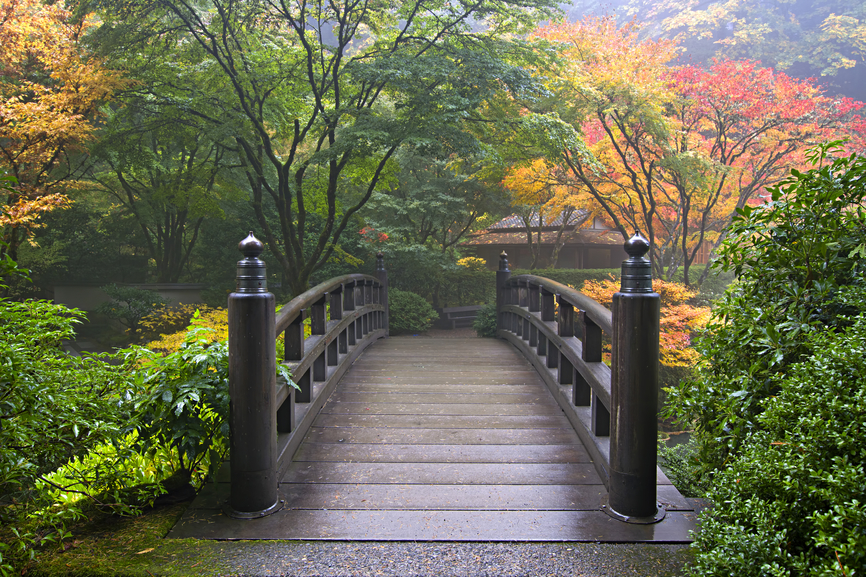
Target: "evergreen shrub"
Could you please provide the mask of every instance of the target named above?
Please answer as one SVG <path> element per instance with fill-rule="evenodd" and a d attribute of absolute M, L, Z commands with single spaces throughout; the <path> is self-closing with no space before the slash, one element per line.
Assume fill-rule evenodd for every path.
<path fill-rule="evenodd" d="M 431 326 L 433 322 L 439 318 L 438 314 L 433 308 L 423 297 L 411 292 L 391 289 L 388 294 L 389 306 L 389 328 L 391 334 L 416 333 L 426 332 Z"/>
<path fill-rule="evenodd" d="M 694 380 L 668 390 L 672 415 L 694 428 L 696 485 L 708 487 L 707 496 L 715 506 L 704 515 L 695 541 L 696 561 L 689 573 L 702 576 L 859 575 L 866 569 L 866 470 L 866 208 L 866 158 L 851 156 L 828 161 L 828 154 L 841 152 L 832 144 L 821 147 L 808 155 L 816 167 L 806 172 L 792 171 L 792 176 L 770 191 L 770 203 L 738 210 L 719 253 L 718 266 L 738 278 L 715 303 L 713 318 L 696 346 L 703 356 Z"/>
<path fill-rule="evenodd" d="M 496 308 L 495 304 L 485 304 L 478 312 L 473 324 L 473 327 L 479 337 L 484 337 L 491 338 L 496 336 L 497 322 Z"/>

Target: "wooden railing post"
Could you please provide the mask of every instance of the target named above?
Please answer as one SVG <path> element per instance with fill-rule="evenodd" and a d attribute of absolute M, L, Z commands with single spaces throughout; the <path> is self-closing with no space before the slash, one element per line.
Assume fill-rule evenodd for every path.
<path fill-rule="evenodd" d="M 275 304 L 275 296 L 267 291 L 265 263 L 259 257 L 265 246 L 251 234 L 238 245 L 245 258 L 237 263 L 237 290 L 228 296 L 230 427 L 230 459 L 231 485 L 227 513 L 236 518 L 254 518 L 264 516 L 279 510 L 277 468 L 277 454 Z"/>
<path fill-rule="evenodd" d="M 381 328 L 385 329 L 387 334 L 389 334 L 389 315 L 388 292 L 388 278 L 387 271 L 384 264 L 384 254 L 381 252 L 377 252 L 377 264 L 374 276 L 378 279 L 381 284 L 379 291 L 380 297 L 380 302 L 384 307 L 383 320 Z"/>
<path fill-rule="evenodd" d="M 622 264 L 621 291 L 613 295 L 612 308 L 613 334 L 611 400 L 611 432 L 609 506 L 611 514 L 626 521 L 649 522 L 662 518 L 665 512 L 656 501 L 657 427 L 660 296 L 653 292 L 651 262 L 645 257 L 650 247 L 648 241 L 637 232 L 623 245 L 630 258 Z"/>
<path fill-rule="evenodd" d="M 496 307 L 497 331 L 502 330 L 507 330 L 511 327 L 502 308 L 507 304 L 509 304 L 510 288 L 505 288 L 505 283 L 510 279 L 511 275 L 507 258 L 507 253 L 503 250 L 500 255 L 499 266 L 496 275 Z"/>

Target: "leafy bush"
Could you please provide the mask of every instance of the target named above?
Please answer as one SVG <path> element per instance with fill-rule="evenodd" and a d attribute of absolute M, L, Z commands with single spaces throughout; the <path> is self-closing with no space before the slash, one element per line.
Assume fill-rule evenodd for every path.
<path fill-rule="evenodd" d="M 172 353 L 179 350 L 187 338 L 188 332 L 194 328 L 208 328 L 210 332 L 200 332 L 199 336 L 205 337 L 211 342 L 226 341 L 228 337 L 228 321 L 226 308 L 213 308 L 206 305 L 197 305 L 185 304 L 180 306 L 170 307 L 159 307 L 140 321 L 144 334 L 153 338 L 144 345 L 149 350 L 161 353 Z"/>
<path fill-rule="evenodd" d="M 866 566 L 866 540 L 863 535 L 866 447 L 863 426 L 866 421 L 866 219 L 866 159 L 853 156 L 826 162 L 833 145 L 823 146 L 809 155 L 816 168 L 803 173 L 797 172 L 771 192 L 771 203 L 739 210 L 720 252 L 719 266 L 738 277 L 717 303 L 706 333 L 695 343 L 703 358 L 694 381 L 668 391 L 673 416 L 694 426 L 700 466 L 693 468 L 697 484 L 706 486 L 715 506 L 703 519 L 695 544 L 697 555 L 692 575 L 859 575 Z"/>
<path fill-rule="evenodd" d="M 144 348 L 137 348 L 132 351 L 140 367 L 136 375 L 144 392 L 136 404 L 140 420 L 140 437 L 146 448 L 169 447 L 175 451 L 178 459 L 178 470 L 186 472 L 193 480 L 200 482 L 209 471 L 213 472 L 221 463 L 227 449 L 229 400 L 228 383 L 228 349 L 225 342 L 212 342 L 208 335 L 212 331 L 204 328 L 193 328 L 187 334 L 178 350 L 164 356 Z"/>
<path fill-rule="evenodd" d="M 780 393 L 774 377 L 810 352 L 806 344 L 811 333 L 850 324 L 846 315 L 856 314 L 864 306 L 838 300 L 840 287 L 866 285 L 866 210 L 862 207 L 866 191 L 866 159 L 851 156 L 803 173 L 796 172 L 778 187 L 771 189 L 771 203 L 739 209 L 720 252 L 718 266 L 736 273 L 737 280 L 716 303 L 705 337 L 697 340 L 695 345 L 706 361 L 698 366 L 698 377 L 693 382 L 670 392 L 679 419 L 697 424 L 702 444 L 702 459 L 710 469 L 719 468 L 757 426 L 756 418 L 764 409 L 762 401 Z M 828 149 L 822 148 L 813 159 L 819 163 Z"/>
<path fill-rule="evenodd" d="M 27 558 L 36 544 L 64 535 L 64 525 L 81 514 L 77 508 L 53 508 L 50 492 L 58 489 L 48 477 L 50 472 L 100 446 L 118 442 L 129 432 L 135 392 L 128 378 L 128 367 L 109 364 L 110 356 L 77 357 L 66 354 L 61 347 L 62 340 L 74 338 L 73 326 L 84 318 L 83 312 L 42 301 L 13 302 L 2 300 L 0 304 L 0 421 L 0 524 L 6 532 L 0 543 L 0 573 L 11 570 L 13 564 Z M 102 484 L 97 487 L 75 489 L 96 503 L 123 509 L 113 490 L 120 489 L 110 468 L 103 472 Z"/>
<path fill-rule="evenodd" d="M 418 295 L 410 292 L 398 290 L 389 290 L 389 318 L 391 334 L 412 333 L 426 332 L 438 318 L 438 314 L 425 299 Z"/>
<path fill-rule="evenodd" d="M 806 346 L 812 351 L 772 381 L 779 395 L 761 401 L 763 411 L 756 419 L 757 430 L 745 439 L 736 457 L 714 477 L 710 496 L 716 504 L 711 515 L 703 520 L 695 544 L 697 551 L 695 575 L 859 575 L 866 566 L 866 469 L 866 436 L 863 429 L 866 418 L 866 315 L 860 315 L 853 327 L 811 334 Z"/>
<path fill-rule="evenodd" d="M 479 337 L 486 337 L 491 338 L 496 336 L 497 324 L 496 304 L 486 304 L 478 311 L 473 326 Z"/>
<path fill-rule="evenodd" d="M 100 288 L 113 300 L 101 304 L 96 311 L 119 321 L 134 334 L 138 333 L 142 319 L 159 307 L 167 305 L 169 301 L 158 294 L 154 291 L 133 287 L 110 284 Z"/>

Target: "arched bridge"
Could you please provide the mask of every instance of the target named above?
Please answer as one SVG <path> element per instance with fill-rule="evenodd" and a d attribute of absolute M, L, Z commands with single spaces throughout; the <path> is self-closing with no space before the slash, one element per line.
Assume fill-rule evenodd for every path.
<path fill-rule="evenodd" d="M 623 289 L 614 296 L 613 313 L 572 288 L 532 275 L 511 276 L 504 253 L 497 276 L 498 339 L 464 338 L 388 337 L 388 280 L 380 253 L 375 276 L 352 274 L 327 281 L 292 300 L 275 315 L 274 298 L 266 289 L 261 244 L 251 236 L 240 244 L 245 257 L 238 265 L 238 290 L 229 297 L 231 441 L 230 464 L 201 493 L 169 536 L 226 539 L 303 539 L 366 540 L 688 542 L 697 515 L 656 466 L 659 302 L 652 289 L 645 241 L 637 235 L 625 245 L 631 257 L 623 263 Z M 276 380 L 275 339 L 283 334 L 282 361 L 291 370 L 298 389 Z M 611 343 L 610 367 L 603 362 L 603 342 Z M 309 317 L 310 335 L 305 337 L 304 320 Z"/>

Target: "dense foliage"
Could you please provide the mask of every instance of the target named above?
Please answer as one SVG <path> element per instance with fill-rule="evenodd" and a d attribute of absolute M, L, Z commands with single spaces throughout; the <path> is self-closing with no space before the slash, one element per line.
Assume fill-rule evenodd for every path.
<path fill-rule="evenodd" d="M 8 559 L 24 556 L 31 545 L 63 534 L 54 530 L 79 514 L 73 509 L 52 509 L 51 490 L 59 487 L 46 476 L 59 467 L 103 445 L 122 438 L 128 431 L 129 420 L 134 411 L 127 369 L 108 364 L 104 358 L 71 356 L 61 349 L 62 341 L 73 337 L 73 326 L 83 318 L 82 313 L 43 301 L 11 302 L 4 299 L 0 304 L 0 449 L 0 525 L 18 532 L 16 539 L 5 533 L 0 542 L 0 565 L 9 570 Z M 110 471 L 103 471 L 102 484 L 93 492 L 79 488 L 73 488 L 98 503 L 113 506 L 119 503 L 117 492 L 121 486 L 112 482 Z M 27 516 L 36 519 L 36 528 L 20 525 Z M 47 490 L 38 491 L 41 484 Z"/>
<path fill-rule="evenodd" d="M 129 286 L 123 286 L 114 284 L 102 287 L 102 291 L 108 295 L 111 300 L 103 303 L 97 308 L 97 312 L 119 321 L 133 334 L 137 334 L 139 330 L 141 321 L 159 307 L 164 307 L 170 302 L 155 291 Z"/>
<path fill-rule="evenodd" d="M 496 304 L 486 304 L 479 310 L 473 323 L 473 328 L 479 337 L 484 337 L 491 338 L 496 336 L 497 324 Z"/>
<path fill-rule="evenodd" d="M 696 575 L 825 575 L 838 569 L 849 575 L 859 574 L 864 565 L 862 535 L 864 480 L 864 391 L 863 342 L 866 305 L 866 208 L 866 158 L 852 156 L 830 161 L 826 154 L 839 151 L 828 145 L 812 153 L 815 169 L 795 173 L 780 186 L 771 189 L 772 199 L 766 206 L 740 208 L 721 252 L 721 266 L 736 273 L 738 279 L 717 303 L 706 334 L 696 344 L 704 358 L 695 381 L 668 391 L 677 416 L 685 423 L 694 423 L 699 460 L 696 473 L 715 505 L 698 534 Z"/>
<path fill-rule="evenodd" d="M 439 318 L 438 313 L 433 308 L 423 297 L 411 292 L 391 289 L 388 296 L 389 303 L 389 328 L 391 334 L 414 333 L 420 333 L 429 329 L 434 321 Z"/>

